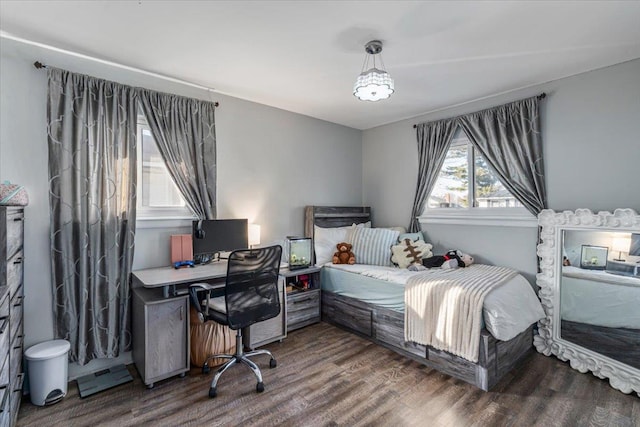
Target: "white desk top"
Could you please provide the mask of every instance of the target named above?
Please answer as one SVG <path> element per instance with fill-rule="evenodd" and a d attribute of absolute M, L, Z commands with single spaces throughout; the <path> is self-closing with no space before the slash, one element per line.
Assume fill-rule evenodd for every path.
<path fill-rule="evenodd" d="M 176 269 L 171 266 L 150 268 L 133 271 L 134 280 L 138 281 L 140 285 L 146 288 L 152 288 L 176 285 L 214 279 L 225 279 L 227 272 L 227 264 L 226 260 L 212 262 L 208 264 L 197 265 L 193 267 L 184 267 Z M 280 274 L 286 277 L 317 272 L 321 268 L 312 266 L 306 269 L 294 270 L 289 271 L 287 263 L 283 263 L 280 270 Z"/>
<path fill-rule="evenodd" d="M 160 287 L 188 283 L 193 283 L 200 280 L 219 279 L 224 279 L 227 272 L 227 261 L 216 261 L 208 264 L 201 265 L 197 265 L 193 267 L 184 267 L 177 270 L 171 266 L 151 268 L 133 271 L 132 274 L 139 282 L 143 287 L 148 288 Z"/>

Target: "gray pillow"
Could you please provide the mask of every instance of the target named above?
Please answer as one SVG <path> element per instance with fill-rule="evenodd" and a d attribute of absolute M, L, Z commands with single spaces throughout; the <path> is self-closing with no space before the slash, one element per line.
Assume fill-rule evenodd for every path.
<path fill-rule="evenodd" d="M 394 245 L 399 234 L 397 231 L 380 228 L 356 228 L 353 232 L 352 237 L 353 251 L 357 264 L 363 264 L 385 266 L 393 266 L 390 260 L 391 254 L 391 246 Z"/>

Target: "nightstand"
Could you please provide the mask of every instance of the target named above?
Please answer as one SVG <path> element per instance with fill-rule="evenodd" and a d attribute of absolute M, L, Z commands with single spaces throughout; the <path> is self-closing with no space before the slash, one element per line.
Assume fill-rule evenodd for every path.
<path fill-rule="evenodd" d="M 286 307 L 287 331 L 291 331 L 320 321 L 320 267 L 311 266 L 307 268 L 291 270 L 287 269 L 282 269 L 279 274 L 285 278 L 285 282 L 287 299 Z"/>

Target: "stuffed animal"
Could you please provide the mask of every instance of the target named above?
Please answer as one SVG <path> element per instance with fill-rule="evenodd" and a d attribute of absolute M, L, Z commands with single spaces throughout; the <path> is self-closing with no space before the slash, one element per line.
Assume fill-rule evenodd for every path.
<path fill-rule="evenodd" d="M 354 254 L 351 250 L 353 245 L 345 242 L 341 242 L 336 245 L 338 251 L 334 253 L 333 258 L 333 264 L 355 264 L 355 258 Z"/>
<path fill-rule="evenodd" d="M 391 261 L 400 268 L 407 268 L 413 265 L 420 264 L 423 258 L 432 256 L 432 245 L 421 240 L 416 240 L 414 241 L 409 238 L 404 238 L 399 244 L 391 246 L 391 253 L 392 251 Z"/>
<path fill-rule="evenodd" d="M 423 267 L 432 268 L 439 267 L 443 269 L 455 269 L 459 267 L 467 267 L 473 263 L 474 261 L 473 257 L 458 250 L 450 250 L 444 255 L 433 256 L 422 260 Z"/>

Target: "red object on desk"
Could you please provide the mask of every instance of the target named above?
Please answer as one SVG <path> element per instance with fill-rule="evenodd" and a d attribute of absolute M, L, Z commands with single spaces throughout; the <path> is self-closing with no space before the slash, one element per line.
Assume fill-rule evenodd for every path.
<path fill-rule="evenodd" d="M 180 235 L 170 235 L 171 251 L 171 263 L 183 261 L 193 261 L 193 257 L 192 234 L 182 234 Z"/>

